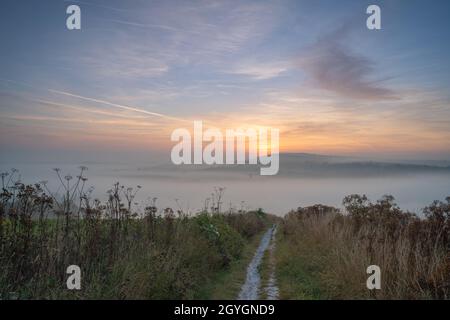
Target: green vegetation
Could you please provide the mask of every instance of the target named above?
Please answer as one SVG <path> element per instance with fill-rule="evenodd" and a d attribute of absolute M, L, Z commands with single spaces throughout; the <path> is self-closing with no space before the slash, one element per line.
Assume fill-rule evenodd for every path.
<path fill-rule="evenodd" d="M 275 249 L 266 252 L 260 266 L 261 288 L 266 288 L 274 268 L 281 299 L 450 299 L 450 197 L 444 202 L 436 201 L 424 210 L 422 218 L 401 210 L 389 195 L 372 204 L 365 196 L 351 195 L 343 200 L 345 211 L 321 205 L 297 209 L 289 213 L 282 219 L 264 213 L 261 209 L 249 212 L 230 210 L 224 213 L 221 208 L 223 189 L 216 189 L 202 211 L 192 215 L 170 208 L 158 209 L 154 198 L 146 207 L 140 208 L 133 203 L 138 189 L 121 187 L 117 182 L 109 192 L 105 203 L 91 197 L 91 190 L 85 190 L 84 167 L 75 180 L 70 176 L 61 177 L 59 169 L 55 170 L 61 182 L 63 193 L 58 196 L 47 189 L 46 184 L 25 185 L 15 179 L 16 172 L 1 175 L 2 189 L 0 196 L 0 299 L 235 299 L 245 279 L 247 266 L 252 258 L 264 231 L 275 222 L 278 226 Z M 377 265 L 381 267 L 382 290 L 367 290 L 366 285 L 367 275 L 366 270 L 369 265 Z M 66 268 L 72 264 L 81 267 L 82 281 L 81 290 L 68 290 Z M 260 292 L 260 298 L 267 298 L 267 292 Z"/>
<path fill-rule="evenodd" d="M 261 283 L 259 295 L 259 298 L 263 300 L 267 299 L 267 293 L 264 289 L 267 287 L 270 276 L 271 271 L 270 251 L 266 250 L 262 258 L 261 263 L 258 268 L 258 271 L 260 275 L 261 279 Z"/>
<path fill-rule="evenodd" d="M 316 251 L 313 252 L 307 243 L 303 241 L 305 239 L 298 237 L 297 240 L 292 241 L 281 232 L 277 236 L 277 249 L 276 253 L 277 265 L 276 269 L 278 284 L 280 288 L 280 299 L 292 299 L 297 300 L 325 298 L 320 291 L 322 286 L 320 282 L 320 273 L 322 265 L 316 261 L 316 257 L 320 257 L 324 254 Z"/>
<path fill-rule="evenodd" d="M 71 176 L 61 177 L 57 169 L 64 192 L 60 198 L 48 191 L 45 184 L 25 185 L 13 179 L 14 172 L 2 175 L 2 192 L 0 196 L 0 299 L 180 299 L 228 297 L 237 292 L 233 286 L 225 283 L 232 276 L 245 277 L 246 262 L 251 258 L 250 252 L 271 218 L 263 212 L 222 212 L 220 206 L 223 189 L 216 190 L 211 202 L 211 207 L 195 215 L 191 215 L 168 208 L 159 211 L 154 200 L 140 212 L 133 204 L 137 189 L 125 188 L 116 183 L 109 192 L 108 200 L 104 203 L 92 198 L 89 190 L 84 192 L 84 168 L 73 183 Z M 82 273 L 82 290 L 66 290 L 66 268 L 70 265 L 79 265 Z M 216 291 L 207 288 L 212 283 L 217 283 Z"/>
<path fill-rule="evenodd" d="M 197 298 L 201 299 L 228 300 L 236 299 L 242 286 L 245 281 L 247 272 L 247 267 L 253 257 L 261 239 L 263 233 L 259 233 L 257 236 L 253 236 L 250 241 L 247 242 L 242 251 L 242 258 L 231 262 L 228 268 L 220 272 L 207 283 L 202 289 L 200 294 Z"/>
<path fill-rule="evenodd" d="M 425 218 L 421 219 L 412 214 L 399 209 L 390 195 L 372 204 L 365 196 L 351 195 L 344 199 L 345 215 L 335 208 L 318 205 L 299 209 L 286 215 L 278 234 L 277 251 L 277 273 L 282 299 L 449 299 L 450 292 L 450 197 L 444 202 L 436 201 L 424 210 Z M 373 264 L 380 266 L 382 274 L 382 290 L 367 290 L 366 285 L 367 276 L 366 268 Z"/>

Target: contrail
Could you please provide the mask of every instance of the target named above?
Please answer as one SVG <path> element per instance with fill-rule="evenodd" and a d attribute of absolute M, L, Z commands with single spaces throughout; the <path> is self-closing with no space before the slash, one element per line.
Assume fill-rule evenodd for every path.
<path fill-rule="evenodd" d="M 37 102 L 44 104 L 71 109 L 86 112 L 116 117 L 129 119 L 133 119 L 136 117 L 125 116 L 121 114 L 108 111 L 99 110 L 91 108 L 82 107 L 78 106 L 65 104 L 63 103 L 59 103 L 47 100 L 37 99 L 31 98 L 30 101 Z M 138 119 L 140 118 L 139 116 Z"/>
<path fill-rule="evenodd" d="M 89 97 L 79 95 L 68 92 L 52 89 L 42 89 L 49 92 L 58 94 L 72 97 L 84 100 L 102 104 L 114 107 L 119 109 L 126 110 L 148 115 L 153 116 L 159 117 L 171 120 L 187 122 L 189 120 L 169 116 L 164 114 L 148 111 L 147 110 L 129 106 L 114 103 L 107 101 Z M 2 81 L 3 81 L 17 84 L 35 89 L 39 89 L 26 83 L 8 79 L 0 79 Z"/>
<path fill-rule="evenodd" d="M 77 98 L 84 100 L 103 104 L 111 106 L 125 110 L 137 112 L 149 115 L 180 121 L 186 121 L 186 120 L 165 115 L 160 113 L 152 112 L 142 109 L 137 108 L 114 103 L 108 101 L 87 97 L 78 95 L 67 92 L 51 89 L 46 89 L 50 92 Z"/>

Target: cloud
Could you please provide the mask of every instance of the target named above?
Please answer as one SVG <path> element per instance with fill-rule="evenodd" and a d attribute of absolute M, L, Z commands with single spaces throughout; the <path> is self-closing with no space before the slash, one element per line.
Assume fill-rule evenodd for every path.
<path fill-rule="evenodd" d="M 151 56 L 151 49 L 136 42 L 124 42 L 123 45 L 110 47 L 106 46 L 98 49 L 94 54 L 82 58 L 82 62 L 86 67 L 105 78 L 116 77 L 123 79 L 137 79 L 155 77 L 161 76 L 169 71 L 169 66 L 160 55 L 155 57 Z"/>
<path fill-rule="evenodd" d="M 206 1 L 200 5 L 189 1 L 177 2 L 168 1 L 144 6 L 132 6 L 133 12 L 121 11 L 104 18 L 100 15 L 94 21 L 99 31 L 92 31 L 90 41 L 83 41 L 89 44 L 82 48 L 82 64 L 86 67 L 88 72 L 105 79 L 133 80 L 158 78 L 180 67 L 208 65 L 212 69 L 220 70 L 230 62 L 231 56 L 260 42 L 269 34 L 279 19 L 280 6 L 267 1 L 250 2 L 234 1 Z M 246 70 L 253 76 L 260 78 L 270 77 L 281 70 L 262 70 L 263 74 L 254 70 Z M 106 27 L 110 32 L 106 35 L 102 32 Z"/>
<path fill-rule="evenodd" d="M 284 63 L 275 63 L 271 64 L 265 63 L 242 63 L 226 72 L 233 74 L 247 76 L 255 80 L 264 80 L 274 78 L 279 76 L 288 70 L 288 65 Z"/>
<path fill-rule="evenodd" d="M 332 33 L 321 38 L 307 50 L 305 54 L 300 59 L 300 66 L 320 88 L 334 92 L 349 98 L 377 100 L 392 99 L 397 98 L 393 91 L 378 84 L 380 81 L 369 80 L 375 72 L 375 66 L 373 62 L 365 56 L 359 55 L 353 52 L 345 45 L 343 40 L 347 37 L 348 29 L 344 27 Z"/>

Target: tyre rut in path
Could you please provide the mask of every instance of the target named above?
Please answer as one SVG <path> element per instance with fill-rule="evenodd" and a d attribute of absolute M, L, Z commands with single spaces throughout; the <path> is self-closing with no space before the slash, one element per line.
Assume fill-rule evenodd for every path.
<path fill-rule="evenodd" d="M 247 268 L 247 274 L 245 282 L 242 287 L 237 299 L 240 300 L 255 300 L 259 299 L 259 295 L 261 283 L 261 279 L 258 268 L 260 266 L 263 257 L 266 250 L 274 251 L 274 243 L 275 239 L 274 237 L 276 230 L 276 225 L 274 225 L 264 234 L 252 260 Z M 265 289 L 268 299 L 278 299 L 278 289 L 275 283 L 274 270 L 273 268 L 268 283 L 268 285 Z"/>

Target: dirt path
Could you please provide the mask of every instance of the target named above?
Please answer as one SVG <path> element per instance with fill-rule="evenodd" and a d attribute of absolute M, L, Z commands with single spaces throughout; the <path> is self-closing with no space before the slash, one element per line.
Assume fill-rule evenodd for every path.
<path fill-rule="evenodd" d="M 267 250 L 273 250 L 275 238 L 274 237 L 276 230 L 276 224 L 264 234 L 253 258 L 247 268 L 247 274 L 245 283 L 244 283 L 238 296 L 238 300 L 257 300 L 259 297 L 260 288 L 261 284 L 261 278 L 258 270 L 265 252 Z M 278 289 L 275 282 L 275 274 L 273 269 L 268 282 L 268 286 L 265 288 L 266 294 L 268 299 L 277 299 L 278 295 Z"/>
<path fill-rule="evenodd" d="M 277 230 L 275 226 L 272 233 L 272 238 L 271 243 L 268 249 L 269 251 L 269 257 L 270 275 L 265 288 L 266 299 L 269 300 L 277 300 L 279 296 L 279 290 L 277 284 L 276 286 L 275 267 L 275 244 L 276 246 L 275 236 Z"/>

